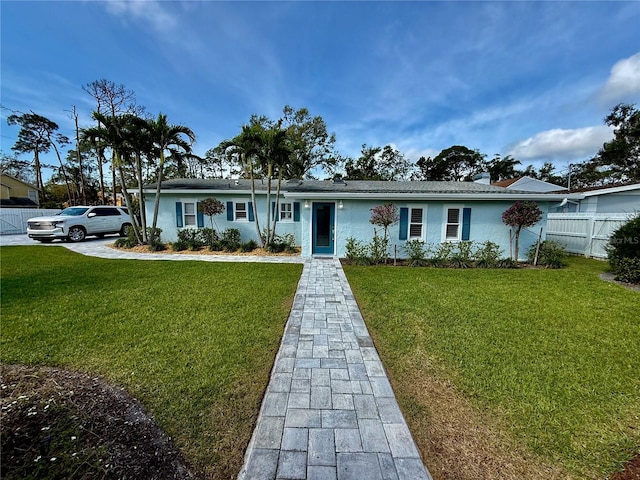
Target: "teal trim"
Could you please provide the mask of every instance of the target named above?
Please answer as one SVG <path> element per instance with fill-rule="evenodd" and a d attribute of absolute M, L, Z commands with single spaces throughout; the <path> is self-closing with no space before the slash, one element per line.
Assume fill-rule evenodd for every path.
<path fill-rule="evenodd" d="M 182 204 L 182 203 L 183 202 L 176 202 L 175 206 L 176 216 L 176 225 L 178 228 L 182 228 L 183 226 Z"/>
<path fill-rule="evenodd" d="M 294 222 L 299 222 L 300 220 L 300 202 L 294 202 L 293 205 L 293 216 Z"/>
<path fill-rule="evenodd" d="M 402 207 L 400 209 L 399 240 L 407 240 L 408 236 L 408 208 Z"/>
<path fill-rule="evenodd" d="M 462 234 L 461 239 L 465 241 L 469 240 L 470 236 L 470 226 L 471 208 L 463 208 L 462 230 Z"/>
<path fill-rule="evenodd" d="M 196 205 L 197 215 L 197 227 L 199 228 L 203 228 L 204 226 L 204 215 L 202 211 L 200 211 L 199 205 L 200 205 L 199 201 Z"/>
<path fill-rule="evenodd" d="M 227 213 L 227 221 L 233 221 L 234 219 L 234 207 L 233 202 L 229 201 L 226 203 Z"/>

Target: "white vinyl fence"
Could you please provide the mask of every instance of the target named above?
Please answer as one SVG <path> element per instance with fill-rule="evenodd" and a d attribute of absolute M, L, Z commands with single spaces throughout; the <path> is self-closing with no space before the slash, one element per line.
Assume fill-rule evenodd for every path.
<path fill-rule="evenodd" d="M 599 214 L 593 213 L 549 213 L 547 219 L 547 228 L 546 239 L 557 241 L 565 246 L 568 252 L 579 254 L 589 257 L 600 258 L 607 258 L 606 247 L 612 233 L 631 218 L 628 213 L 603 213 Z"/>
<path fill-rule="evenodd" d="M 61 211 L 61 209 L 44 209 L 22 208 L 0 208 L 0 235 L 17 234 L 25 234 L 27 229 L 27 220 L 34 217 L 45 216 L 52 215 Z"/>

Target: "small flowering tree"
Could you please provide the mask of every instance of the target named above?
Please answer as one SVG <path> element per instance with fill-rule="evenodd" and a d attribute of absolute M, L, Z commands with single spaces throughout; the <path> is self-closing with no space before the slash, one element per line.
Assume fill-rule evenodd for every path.
<path fill-rule="evenodd" d="M 385 240 L 388 240 L 388 227 L 398 222 L 399 220 L 399 215 L 396 206 L 390 203 L 389 204 L 379 205 L 370 210 L 372 211 L 370 222 L 371 224 L 383 227 Z"/>
<path fill-rule="evenodd" d="M 214 224 L 214 219 L 213 217 L 222 213 L 223 213 L 225 208 L 222 202 L 213 197 L 209 197 L 199 202 L 199 210 L 205 215 L 210 217 L 212 231 Z"/>
<path fill-rule="evenodd" d="M 399 218 L 398 211 L 394 204 L 386 204 L 377 206 L 371 209 L 372 215 L 371 213 L 370 223 L 382 227 L 384 232 L 384 235 L 382 239 L 378 237 L 374 228 L 374 238 L 372 244 L 372 257 L 375 257 L 374 263 L 387 262 L 388 256 L 388 245 L 389 241 L 388 234 L 388 227 L 398 222 Z"/>
<path fill-rule="evenodd" d="M 539 222 L 542 217 L 542 210 L 537 206 L 536 202 L 530 201 L 517 201 L 508 209 L 502 214 L 502 222 L 515 229 L 515 238 L 514 259 L 518 261 L 519 239 L 520 233 L 522 228 L 530 227 Z"/>

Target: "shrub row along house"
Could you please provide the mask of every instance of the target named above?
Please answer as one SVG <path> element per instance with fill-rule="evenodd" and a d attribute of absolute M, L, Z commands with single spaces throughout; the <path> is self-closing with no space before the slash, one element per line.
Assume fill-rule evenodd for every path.
<path fill-rule="evenodd" d="M 344 257 L 347 238 L 351 237 L 367 243 L 374 235 L 374 225 L 370 224 L 371 211 L 376 205 L 394 203 L 399 213 L 399 222 L 389 227 L 390 249 L 403 247 L 407 240 L 417 239 L 427 243 L 456 242 L 464 240 L 484 242 L 489 240 L 498 244 L 507 255 L 510 250 L 510 228 L 502 223 L 501 214 L 517 201 L 535 201 L 545 214 L 565 199 L 575 197 L 566 193 L 534 193 L 507 189 L 477 182 L 414 182 L 327 180 L 322 181 L 293 179 L 282 182 L 279 195 L 274 187 L 267 201 L 267 181 L 255 180 L 255 206 L 252 200 L 250 180 L 200 179 L 176 179 L 163 182 L 160 197 L 158 224 L 164 241 L 171 242 L 176 241 L 178 230 L 186 228 L 201 228 L 210 225 L 199 209 L 197 204 L 205 198 L 215 197 L 225 205 L 225 213 L 215 217 L 215 228 L 220 231 L 230 228 L 239 229 L 243 241 L 258 240 L 256 219 L 261 229 L 266 228 L 268 214 L 272 221 L 275 214 L 278 235 L 292 234 L 304 257 L 318 255 Z M 537 241 L 541 227 L 544 235 L 546 214 L 543 219 L 530 230 L 523 230 L 520 240 L 520 256 L 523 260 L 526 250 Z M 155 185 L 146 185 L 145 190 L 146 211 L 148 218 L 153 211 Z M 267 211 L 268 200 L 272 206 Z"/>

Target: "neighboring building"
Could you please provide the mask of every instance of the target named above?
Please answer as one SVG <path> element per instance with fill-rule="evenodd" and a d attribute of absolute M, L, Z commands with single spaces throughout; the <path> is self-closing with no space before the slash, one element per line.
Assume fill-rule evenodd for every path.
<path fill-rule="evenodd" d="M 517 191 L 474 182 L 403 182 L 334 180 L 326 181 L 290 180 L 283 182 L 279 200 L 277 234 L 294 234 L 302 256 L 322 255 L 344 257 L 346 240 L 350 237 L 366 242 L 370 242 L 376 227 L 369 222 L 372 208 L 385 203 L 395 203 L 400 215 L 400 221 L 389 228 L 391 250 L 396 244 L 400 256 L 406 256 L 402 248 L 407 240 L 418 239 L 428 243 L 455 242 L 463 240 L 482 242 L 490 240 L 500 245 L 505 255 L 509 255 L 509 227 L 502 223 L 501 214 L 517 200 L 536 200 L 544 213 L 566 198 L 580 198 L 561 193 L 549 194 Z M 163 182 L 158 222 L 163 240 L 170 242 L 176 241 L 178 229 L 209 226 L 209 221 L 198 212 L 197 203 L 207 197 L 215 197 L 227 207 L 225 213 L 215 217 L 217 229 L 238 228 L 244 241 L 257 238 L 249 180 L 227 180 L 175 179 Z M 256 180 L 256 198 L 260 227 L 264 230 L 266 219 L 266 182 Z M 521 258 L 525 257 L 527 249 L 537 240 L 539 228 L 545 229 L 546 214 L 534 230 L 523 230 L 520 241 Z M 152 218 L 156 185 L 146 185 L 145 190 L 145 205 L 148 220 Z M 273 182 L 271 209 L 275 211 L 275 182 Z"/>
<path fill-rule="evenodd" d="M 599 187 L 590 187 L 571 191 L 571 193 L 577 193 L 581 194 L 583 198 L 577 201 L 567 201 L 563 205 L 552 210 L 553 212 L 562 213 L 605 213 L 628 214 L 640 212 L 640 183 L 633 184 Z"/>
<path fill-rule="evenodd" d="M 513 190 L 532 192 L 542 192 L 540 193 L 551 192 L 568 191 L 567 187 L 564 187 L 527 176 L 523 176 L 515 178 L 492 183 L 491 185 L 505 188 Z"/>
<path fill-rule="evenodd" d="M 11 176 L 4 174 L 0 174 L 0 203 L 2 207 L 25 208 L 37 208 L 39 204 L 39 193 L 36 187 Z"/>

